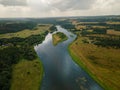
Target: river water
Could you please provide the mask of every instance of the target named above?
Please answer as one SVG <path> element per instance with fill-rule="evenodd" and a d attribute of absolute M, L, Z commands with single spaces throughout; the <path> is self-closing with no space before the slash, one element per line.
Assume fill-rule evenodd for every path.
<path fill-rule="evenodd" d="M 67 51 L 68 46 L 71 42 L 75 40 L 76 36 L 76 35 L 73 34 L 60 26 L 56 26 L 58 31 L 56 32 L 62 32 L 67 35 L 68 38 L 69 39 L 61 43 L 56 46 L 53 45 L 52 40 L 52 34 L 50 33 L 48 34 L 43 42 L 44 43 L 38 44 L 40 45 L 35 46 L 35 49 L 43 64 L 44 68 L 44 75 L 41 87 L 41 90 L 103 90 L 87 73 L 74 62 L 69 54 L 68 49 Z M 54 33 L 56 33 L 55 31 Z"/>

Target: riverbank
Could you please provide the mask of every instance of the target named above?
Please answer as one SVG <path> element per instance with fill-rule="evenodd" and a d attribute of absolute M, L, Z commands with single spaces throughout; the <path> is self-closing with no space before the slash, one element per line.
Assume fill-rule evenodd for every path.
<path fill-rule="evenodd" d="M 25 60 L 20 61 L 19 63 L 13 66 L 14 70 L 13 68 L 12 78 L 13 76 L 11 84 L 11 89 L 9 90 L 39 90 L 40 88 L 41 83 L 43 75 L 43 67 L 41 62 L 38 57 L 36 60 L 29 61 Z"/>
<path fill-rule="evenodd" d="M 81 69 L 84 69 L 95 81 L 99 84 L 106 90 L 108 90 L 107 87 L 102 84 L 97 78 L 85 65 L 80 59 L 80 58 L 76 56 L 72 50 L 71 51 L 70 46 L 73 44 L 70 44 L 68 48 L 69 53 L 72 58 L 75 62 L 76 63 L 81 67 L 83 68 Z"/>
<path fill-rule="evenodd" d="M 108 55 L 112 53 L 113 51 L 117 53 L 120 51 L 111 50 L 113 49 L 108 50 L 104 48 L 100 48 L 87 44 L 82 44 L 79 36 L 74 42 L 69 45 L 68 50 L 73 60 L 88 73 L 94 80 L 98 83 L 106 90 L 118 90 L 119 86 L 118 82 L 117 84 L 117 79 L 118 79 L 120 78 L 116 78 L 114 77 L 119 77 L 118 74 L 119 76 L 119 72 L 113 73 L 113 71 L 105 67 L 101 66 L 102 65 L 97 62 L 97 61 L 95 62 L 91 60 L 89 60 L 87 56 L 85 56 L 86 51 L 90 53 L 87 55 L 92 55 L 91 50 L 98 54 L 98 56 L 101 55 L 100 52 L 97 51 L 101 50 L 101 53 L 103 53 L 101 57 L 103 57 L 103 56 L 105 52 L 108 52 Z M 104 56 L 105 59 L 107 60 L 109 60 L 105 58 L 107 56 Z M 85 52 L 81 52 L 82 49 Z M 110 74 L 111 75 L 111 79 L 110 76 Z M 93 57 L 92 59 L 94 59 Z M 96 57 L 95 59 L 97 59 Z M 109 77 L 107 77 L 108 75 Z M 85 48 L 82 48 L 83 47 Z"/>

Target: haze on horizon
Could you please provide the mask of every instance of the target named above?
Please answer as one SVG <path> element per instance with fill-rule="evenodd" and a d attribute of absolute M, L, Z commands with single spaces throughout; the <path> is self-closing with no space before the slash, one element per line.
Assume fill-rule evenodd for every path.
<path fill-rule="evenodd" d="M 0 18 L 17 17 L 51 17 L 68 16 L 89 16 L 106 15 L 120 15 L 120 0 L 0 0 Z"/>

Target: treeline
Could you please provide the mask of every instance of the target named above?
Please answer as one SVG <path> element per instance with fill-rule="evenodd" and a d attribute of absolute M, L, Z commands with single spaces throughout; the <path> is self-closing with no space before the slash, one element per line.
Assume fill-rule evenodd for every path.
<path fill-rule="evenodd" d="M 93 26 L 107 26 L 107 23 L 106 22 L 102 22 L 92 23 L 87 23 L 83 22 L 81 24 L 77 24 L 80 25 Z"/>
<path fill-rule="evenodd" d="M 112 29 L 117 30 L 115 31 L 120 31 L 120 23 L 119 25 L 115 24 L 109 25 L 109 28 Z"/>
<path fill-rule="evenodd" d="M 102 37 L 96 37 L 90 36 L 89 39 L 92 40 L 93 40 L 93 44 L 97 45 L 98 46 L 107 47 L 120 48 L 120 36 L 116 36 Z"/>
<path fill-rule="evenodd" d="M 9 38 L 10 39 L 4 38 L 0 39 L 0 46 L 10 46 L 11 44 L 15 46 L 18 45 L 23 45 L 27 43 L 29 45 L 35 45 L 41 43 L 44 39 L 47 33 L 47 32 L 42 35 L 33 35 L 26 38 L 21 38 L 17 37 Z"/>
<path fill-rule="evenodd" d="M 87 17 L 88 16 L 84 17 L 79 17 L 76 19 L 74 20 L 77 20 L 79 22 L 101 22 L 114 21 L 120 21 L 120 16 L 93 16 Z"/>
<path fill-rule="evenodd" d="M 105 29 L 100 28 L 96 28 L 91 32 L 90 32 L 87 30 L 83 30 L 79 33 L 83 36 L 86 36 L 92 34 L 107 34 L 107 30 Z"/>
<path fill-rule="evenodd" d="M 57 35 L 62 39 L 67 38 L 67 37 L 64 33 L 60 32 L 57 32 L 56 35 Z"/>
<path fill-rule="evenodd" d="M 54 25 L 50 27 L 50 32 L 53 33 L 55 31 L 57 31 L 57 29 L 55 25 Z"/>
<path fill-rule="evenodd" d="M 93 23 L 84 23 L 84 22 L 80 24 L 77 25 L 82 25 L 87 27 L 87 29 L 95 29 L 91 27 L 94 26 L 102 26 L 107 27 L 104 29 L 108 30 L 106 29 L 113 29 L 119 31 L 120 31 L 120 24 L 108 24 L 105 22 Z"/>
<path fill-rule="evenodd" d="M 58 24 L 60 25 L 64 28 L 71 31 L 71 30 L 75 30 L 75 25 L 73 25 L 70 23 L 69 22 L 65 23 L 66 21 L 65 22 Z"/>
<path fill-rule="evenodd" d="M 32 29 L 38 24 L 34 22 L 5 22 L 3 23 L 4 22 L 0 23 L 0 34 L 11 33 L 20 31 L 24 29 Z"/>
<path fill-rule="evenodd" d="M 65 24 L 61 26 L 65 28 L 66 29 L 70 29 L 68 30 L 75 29 L 75 26 L 71 24 Z"/>

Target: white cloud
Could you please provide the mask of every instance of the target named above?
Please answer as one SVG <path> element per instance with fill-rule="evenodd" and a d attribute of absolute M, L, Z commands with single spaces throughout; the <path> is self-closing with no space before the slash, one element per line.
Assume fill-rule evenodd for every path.
<path fill-rule="evenodd" d="M 4 5 L 5 6 L 24 6 L 28 3 L 27 2 L 26 0 L 0 0 L 0 4 Z"/>
<path fill-rule="evenodd" d="M 79 10 L 86 9 L 90 9 L 95 2 L 97 0 L 56 0 L 55 2 L 52 0 L 48 0 L 51 1 L 51 5 L 56 8 L 60 10 L 64 10 L 62 11 L 67 10 Z"/>
<path fill-rule="evenodd" d="M 0 0 L 0 17 L 43 17 L 60 16 L 76 16 L 83 15 L 81 16 L 98 15 L 103 15 L 116 14 L 120 14 L 119 9 L 120 11 L 120 0 Z"/>

